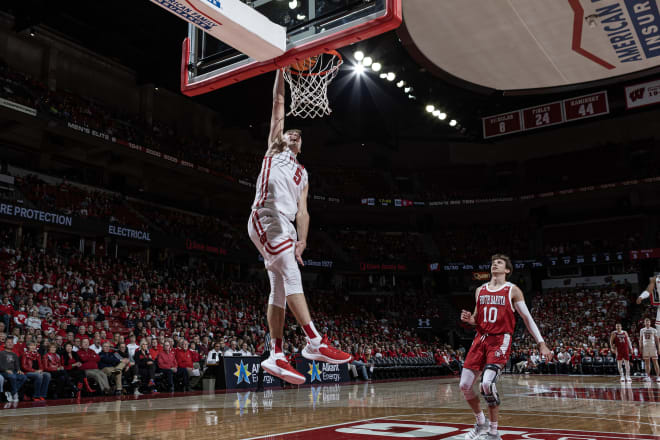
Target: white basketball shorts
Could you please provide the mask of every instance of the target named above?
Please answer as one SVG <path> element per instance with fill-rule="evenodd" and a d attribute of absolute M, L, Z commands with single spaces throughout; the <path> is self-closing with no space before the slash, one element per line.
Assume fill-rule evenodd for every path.
<path fill-rule="evenodd" d="M 658 352 L 655 344 L 644 344 L 642 347 L 642 357 L 645 358 L 657 358 L 658 356 Z"/>
<path fill-rule="evenodd" d="M 248 231 L 250 238 L 261 254 L 269 276 L 271 288 L 269 303 L 284 308 L 286 307 L 286 296 L 294 294 L 304 293 L 302 283 L 301 274 L 295 256 L 295 246 L 297 235 L 294 225 L 282 214 L 271 209 L 262 208 L 252 211 L 248 223 Z"/>

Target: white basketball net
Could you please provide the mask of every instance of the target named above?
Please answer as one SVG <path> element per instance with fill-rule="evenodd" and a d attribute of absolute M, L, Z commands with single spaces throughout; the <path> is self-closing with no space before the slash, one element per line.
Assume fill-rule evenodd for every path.
<path fill-rule="evenodd" d="M 332 111 L 329 106 L 327 91 L 328 85 L 336 76 L 343 62 L 342 58 L 338 54 L 328 53 L 323 53 L 315 58 L 317 60 L 309 70 L 299 72 L 290 66 L 283 70 L 284 76 L 289 85 L 291 93 L 291 106 L 287 116 L 291 115 L 303 118 L 312 118 L 321 117 L 329 115 Z"/>

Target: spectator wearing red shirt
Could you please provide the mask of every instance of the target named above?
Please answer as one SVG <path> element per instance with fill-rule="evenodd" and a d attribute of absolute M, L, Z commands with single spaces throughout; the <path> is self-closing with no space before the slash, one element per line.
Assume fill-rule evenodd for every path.
<path fill-rule="evenodd" d="M 92 378 L 99 384 L 101 391 L 107 394 L 110 392 L 110 387 L 107 376 L 98 368 L 98 363 L 100 359 L 99 355 L 93 350 L 89 348 L 89 339 L 86 338 L 81 341 L 81 348 L 76 352 L 79 358 L 81 363 L 80 369 L 84 371 L 86 378 Z"/>
<path fill-rule="evenodd" d="M 25 328 L 25 323 L 28 317 L 28 315 L 24 307 L 20 307 L 22 308 L 13 312 L 13 326 L 11 327 L 17 327 L 21 329 Z"/>
<path fill-rule="evenodd" d="M 34 382 L 33 400 L 38 401 L 42 401 L 46 398 L 51 377 L 50 373 L 44 371 L 41 355 L 37 351 L 36 343 L 31 341 L 27 344 L 28 350 L 21 358 L 21 368 L 28 379 Z"/>
<path fill-rule="evenodd" d="M 165 341 L 163 345 L 163 350 L 158 354 L 157 361 L 159 371 L 165 374 L 170 388 L 170 392 L 174 392 L 175 388 L 174 381 L 175 374 L 179 378 L 183 379 L 184 387 L 184 391 L 190 391 L 189 386 L 189 376 L 187 368 L 182 368 L 178 366 L 175 353 L 171 349 L 170 341 Z"/>
<path fill-rule="evenodd" d="M 186 340 L 182 340 L 181 348 L 176 349 L 175 354 L 177 363 L 179 367 L 187 369 L 189 376 L 192 375 L 192 371 L 194 367 L 193 353 L 196 354 L 191 350 L 189 348 L 189 344 Z"/>
<path fill-rule="evenodd" d="M 158 340 L 154 338 L 153 340 L 152 338 L 150 349 L 149 347 L 149 352 L 153 360 L 157 360 L 159 355 L 162 351 L 163 347 L 159 345 Z"/>
<path fill-rule="evenodd" d="M 5 296 L 3 299 L 2 304 L 0 304 L 0 317 L 5 325 L 6 331 L 9 331 L 10 327 L 10 323 L 12 320 L 14 309 L 13 305 L 12 305 L 9 297 Z"/>
<path fill-rule="evenodd" d="M 56 381 L 56 391 L 53 397 L 56 399 L 63 395 L 64 386 L 74 387 L 69 376 L 63 365 L 61 356 L 57 352 L 57 347 L 54 343 L 49 346 L 48 352 L 42 358 L 44 370 L 50 374 L 52 379 Z"/>

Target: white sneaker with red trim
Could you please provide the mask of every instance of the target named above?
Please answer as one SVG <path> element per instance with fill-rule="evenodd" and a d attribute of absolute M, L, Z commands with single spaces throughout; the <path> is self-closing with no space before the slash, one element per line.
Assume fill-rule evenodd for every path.
<path fill-rule="evenodd" d="M 276 354 L 272 353 L 269 358 L 261 362 L 261 366 L 264 370 L 272 375 L 292 384 L 297 385 L 305 383 L 305 377 L 291 366 L 283 354 Z"/>
<path fill-rule="evenodd" d="M 333 364 L 342 364 L 350 362 L 353 359 L 351 355 L 335 348 L 331 344 L 326 335 L 323 336 L 320 344 L 316 346 L 312 344 L 311 340 L 307 338 L 307 344 L 302 351 L 302 355 L 307 359 L 312 360 L 321 361 Z"/>

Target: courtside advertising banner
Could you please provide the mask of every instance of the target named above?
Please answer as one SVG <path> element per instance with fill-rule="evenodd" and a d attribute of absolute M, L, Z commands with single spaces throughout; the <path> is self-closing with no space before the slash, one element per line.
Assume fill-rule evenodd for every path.
<path fill-rule="evenodd" d="M 660 80 L 648 82 L 625 87 L 626 105 L 627 109 L 631 109 L 651 105 L 660 103 Z"/>
<path fill-rule="evenodd" d="M 228 356 L 223 358 L 225 378 L 225 384 L 227 389 L 245 389 L 256 388 L 258 384 L 258 374 L 261 367 L 261 357 L 255 356 L 246 356 L 234 357 Z M 263 383 L 264 387 L 281 386 L 281 380 L 264 371 L 264 376 Z"/>
<path fill-rule="evenodd" d="M 305 376 L 307 384 L 324 383 L 337 383 L 348 382 L 349 380 L 348 366 L 344 364 L 339 365 L 326 363 L 327 362 L 308 360 L 303 358 L 297 360 L 296 365 L 297 371 Z"/>

